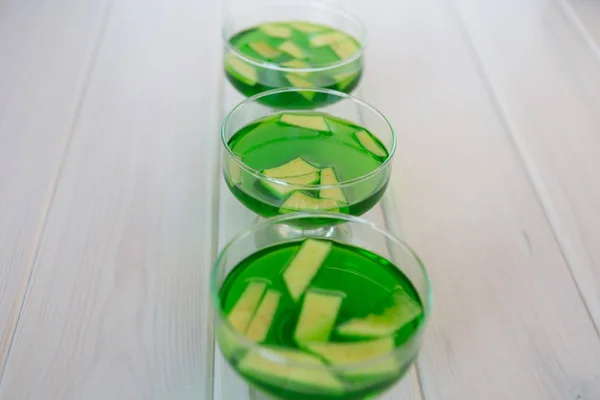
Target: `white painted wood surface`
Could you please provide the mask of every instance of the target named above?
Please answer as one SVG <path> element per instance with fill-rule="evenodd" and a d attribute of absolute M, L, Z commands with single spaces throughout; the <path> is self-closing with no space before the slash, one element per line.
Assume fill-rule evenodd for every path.
<path fill-rule="evenodd" d="M 596 55 L 592 50 L 593 45 L 582 34 L 566 4 L 548 0 L 529 1 L 507 0 L 492 7 L 476 0 L 454 0 L 459 18 L 464 23 L 467 39 L 473 47 L 484 80 L 489 87 L 500 114 L 508 127 L 508 133 L 522 161 L 527 167 L 530 178 L 554 231 L 562 252 L 599 331 L 600 326 L 600 183 L 598 176 L 600 166 L 600 54 Z M 597 20 L 600 25 L 600 12 Z"/>
<path fill-rule="evenodd" d="M 208 275 L 217 251 L 234 233 L 252 223 L 253 217 L 224 189 L 218 167 L 220 120 L 239 96 L 222 80 L 220 32 L 222 12 L 238 8 L 240 1 L 140 0 L 79 1 L 5 0 L 0 3 L 0 372 L 0 400 L 161 399 L 245 400 L 249 389 L 224 363 L 214 344 L 208 296 Z M 338 4 L 359 15 L 370 31 L 367 69 L 359 94 L 384 112 L 396 128 L 400 143 L 390 192 L 368 217 L 401 232 L 424 259 L 432 277 L 437 302 L 418 366 L 385 399 L 442 400 L 567 399 L 600 400 L 600 179 L 600 57 L 600 8 L 596 0 L 371 0 L 337 0 Z"/>
<path fill-rule="evenodd" d="M 206 39 L 219 30 L 220 5 L 190 0 L 165 1 L 117 1 L 113 2 L 77 120 L 40 245 L 39 253 L 0 387 L 1 399 L 206 399 L 211 395 L 212 336 L 207 287 L 208 275 L 216 249 L 212 234 L 214 200 L 210 191 L 216 167 L 214 156 L 219 124 L 218 87 L 220 42 Z"/>
<path fill-rule="evenodd" d="M 86 80 L 97 44 L 97 38 L 105 18 L 106 1 L 100 0 L 86 5 L 79 1 L 64 0 L 59 8 L 54 0 L 0 2 L 0 375 L 3 370 L 32 270 L 49 206 L 51 202 L 67 144 L 85 91 Z"/>
<path fill-rule="evenodd" d="M 559 5 L 572 26 L 577 31 L 594 55 L 600 59 L 600 23 L 597 22 L 600 18 L 600 3 L 595 0 L 559 0 Z"/>

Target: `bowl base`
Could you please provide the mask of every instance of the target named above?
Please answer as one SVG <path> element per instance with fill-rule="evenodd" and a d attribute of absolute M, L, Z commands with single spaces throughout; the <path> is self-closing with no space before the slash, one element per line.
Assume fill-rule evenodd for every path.
<path fill-rule="evenodd" d="M 256 234 L 256 245 L 260 248 L 269 246 L 278 243 L 309 238 L 315 238 L 330 239 L 342 242 L 347 242 L 351 240 L 352 234 L 350 227 L 343 223 L 332 225 L 313 227 L 305 227 L 289 224 L 281 224 L 271 225 Z M 257 215 L 253 223 L 256 224 L 266 219 Z"/>

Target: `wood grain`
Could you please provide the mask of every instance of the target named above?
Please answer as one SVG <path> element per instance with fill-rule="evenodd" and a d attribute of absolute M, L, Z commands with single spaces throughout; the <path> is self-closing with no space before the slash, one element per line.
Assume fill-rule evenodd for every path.
<path fill-rule="evenodd" d="M 361 16 L 371 30 L 371 46 L 368 54 L 369 70 L 364 82 L 364 96 L 388 116 L 398 131 L 399 149 L 394 179 L 398 210 L 404 234 L 426 263 L 432 277 L 435 294 L 434 314 L 419 364 L 426 399 L 597 399 L 600 395 L 600 341 L 578 291 L 520 156 L 513 146 L 510 128 L 501 117 L 468 39 L 452 7 L 446 1 L 427 0 L 423 1 L 372 2 Z M 521 34 L 518 49 L 533 51 Z M 507 2 L 487 2 L 498 13 Z M 524 2 L 512 2 L 512 12 L 519 14 Z M 505 36 L 511 34 L 512 24 L 504 25 Z"/>
<path fill-rule="evenodd" d="M 107 1 L 86 2 L 65 0 L 61 2 L 42 0 L 0 2 L 0 376 L 3 370 L 30 276 L 45 219 L 78 106 L 84 91 L 86 75 L 92 60 L 96 40 L 100 33 Z"/>
<path fill-rule="evenodd" d="M 472 0 L 456 0 L 459 11 L 477 52 L 484 73 L 500 109 L 511 129 L 511 137 L 528 171 L 572 273 L 596 325 L 596 329 L 600 332 L 600 246 L 600 233 L 597 228 L 600 224 L 600 181 L 597 176 L 600 169 L 600 74 L 600 62 L 573 23 L 553 1 L 531 0 L 527 4 L 517 1 L 507 1 L 492 8 Z"/>
<path fill-rule="evenodd" d="M 219 34 L 219 4 L 189 0 L 161 1 L 116 0 L 114 4 L 85 99 L 51 209 L 31 285 L 0 392 L 0 399 L 94 400 L 99 399 L 209 399 L 212 393 L 212 340 L 207 284 L 215 249 L 212 231 L 212 184 L 219 124 L 217 100 L 220 42 L 211 39 Z"/>

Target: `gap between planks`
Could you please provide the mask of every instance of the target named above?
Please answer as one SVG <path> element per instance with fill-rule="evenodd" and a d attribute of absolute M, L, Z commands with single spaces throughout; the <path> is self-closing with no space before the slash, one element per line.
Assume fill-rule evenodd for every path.
<path fill-rule="evenodd" d="M 221 179 L 221 150 L 220 129 L 226 112 L 224 101 L 224 90 L 225 78 L 220 68 L 221 74 L 217 94 L 216 104 L 220 105 L 220 121 L 218 137 L 213 146 L 213 154 L 218 154 L 215 160 L 211 189 L 213 194 L 212 199 L 212 214 L 213 218 L 211 222 L 212 225 L 211 230 L 213 235 L 211 245 L 211 259 L 214 265 L 220 251 L 219 236 L 220 229 Z M 210 320 L 208 324 L 207 347 L 210 358 L 207 362 L 208 363 L 207 380 L 207 399 L 215 400 L 215 366 L 218 355 L 216 352 L 218 351 L 216 343 L 214 325 L 214 310 L 209 305 L 208 316 Z M 225 21 L 227 5 L 227 1 L 220 1 L 220 7 L 221 21 Z M 224 51 L 222 47 L 219 61 L 221 64 Z M 210 268 L 215 268 L 212 264 Z"/>

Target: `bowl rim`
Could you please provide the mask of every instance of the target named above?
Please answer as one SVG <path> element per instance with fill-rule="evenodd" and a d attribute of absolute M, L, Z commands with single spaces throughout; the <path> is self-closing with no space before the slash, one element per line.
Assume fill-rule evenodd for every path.
<path fill-rule="evenodd" d="M 382 172 L 392 160 L 396 152 L 397 146 L 397 139 L 395 131 L 388 119 L 375 107 L 349 94 L 329 89 L 319 88 L 292 88 L 286 87 L 263 92 L 255 95 L 244 100 L 235 106 L 226 116 L 223 121 L 221 128 L 221 138 L 222 144 L 227 152 L 227 156 L 240 168 L 257 179 L 295 190 L 316 190 L 334 188 L 341 188 L 351 186 L 364 181 Z M 242 108 L 254 102 L 263 97 L 289 92 L 307 92 L 307 91 L 337 96 L 343 99 L 352 101 L 358 104 L 361 108 L 365 108 L 373 113 L 383 121 L 392 137 L 392 144 L 388 152 L 388 156 L 378 167 L 366 174 L 347 180 L 340 181 L 336 184 L 324 185 L 317 184 L 309 185 L 292 184 L 280 179 L 270 177 L 247 165 L 234 154 L 228 143 L 227 134 L 227 125 L 234 114 Z M 308 114 L 315 113 L 315 110 L 281 109 L 270 115 L 290 113 L 297 114 L 305 113 Z"/>

